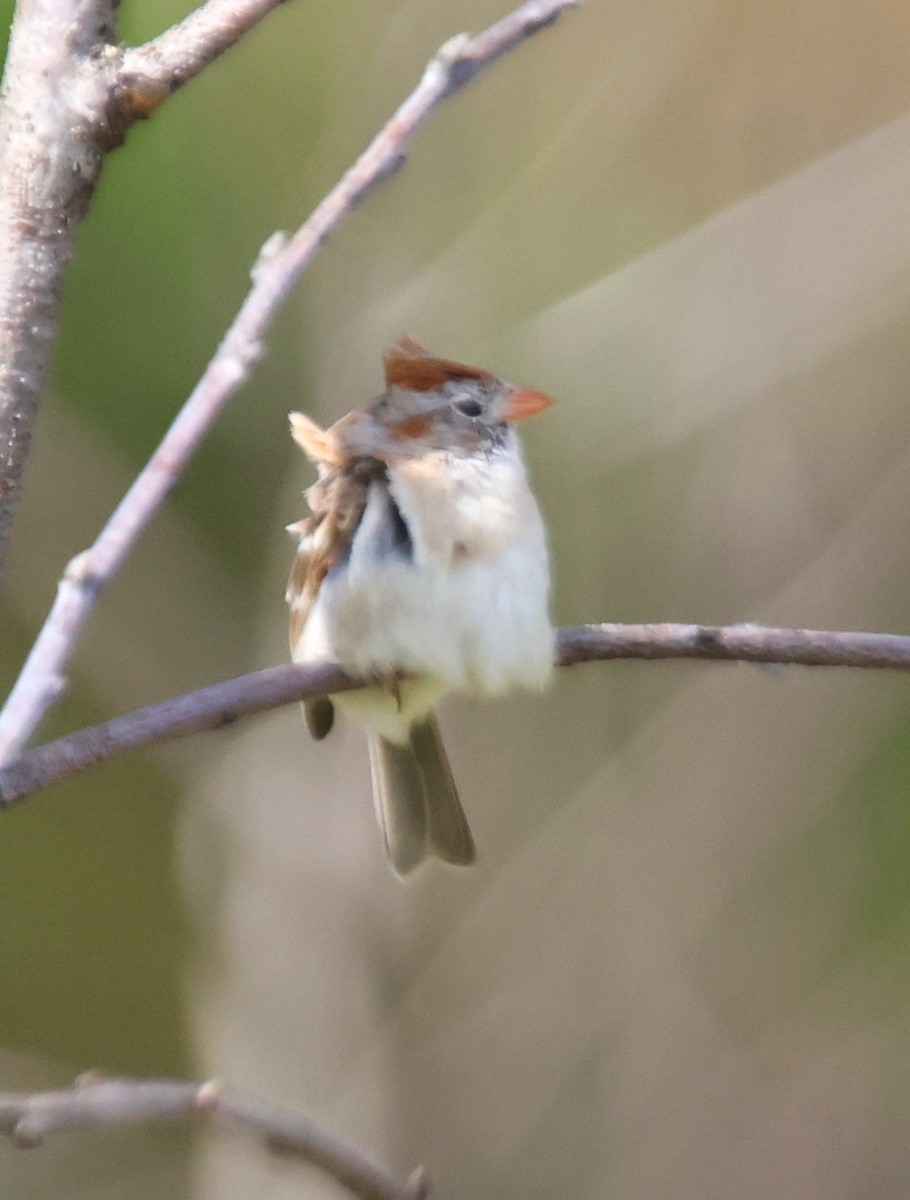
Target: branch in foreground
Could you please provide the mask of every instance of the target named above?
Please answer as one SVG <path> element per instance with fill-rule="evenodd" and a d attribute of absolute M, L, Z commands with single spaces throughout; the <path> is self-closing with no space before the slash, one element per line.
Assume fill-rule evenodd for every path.
<path fill-rule="evenodd" d="M 0 763 L 7 763 L 19 753 L 62 689 L 63 673 L 80 632 L 103 587 L 114 577 L 127 555 L 173 487 L 207 431 L 263 353 L 263 337 L 292 287 L 327 238 L 367 192 L 401 165 L 411 136 L 441 101 L 475 76 L 480 70 L 545 26 L 579 0 L 530 0 L 476 38 L 457 37 L 444 46 L 429 64 L 418 86 L 346 174 L 292 237 L 275 236 L 267 243 L 253 272 L 253 286 L 209 365 L 164 438 L 91 547 L 72 560 L 59 586 L 57 598 L 0 716 Z"/>
<path fill-rule="evenodd" d="M 311 667 L 286 664 L 225 681 L 136 711 L 28 750 L 0 771 L 0 805 L 10 805 L 74 773 L 127 752 L 228 725 L 240 719 L 289 704 L 362 686 L 334 665 Z M 651 625 L 604 624 L 562 628 L 558 634 L 557 664 L 565 667 L 583 662 L 623 659 L 692 659 L 831 667 L 910 670 L 910 636 L 882 634 L 771 628 L 747 624 L 722 627 L 663 623 Z"/>
<path fill-rule="evenodd" d="M 374 1159 L 304 1117 L 225 1090 L 214 1082 L 199 1083 L 162 1080 L 104 1079 L 89 1075 L 80 1079 L 72 1089 L 31 1094 L 0 1094 L 0 1130 L 21 1146 L 32 1147 L 51 1134 L 83 1128 L 143 1123 L 182 1122 L 204 1115 L 220 1127 L 236 1130 L 256 1138 L 269 1152 L 300 1159 L 321 1170 L 361 1200 L 422 1200 L 430 1191 L 423 1169 L 416 1170 L 405 1185 L 399 1185 Z"/>

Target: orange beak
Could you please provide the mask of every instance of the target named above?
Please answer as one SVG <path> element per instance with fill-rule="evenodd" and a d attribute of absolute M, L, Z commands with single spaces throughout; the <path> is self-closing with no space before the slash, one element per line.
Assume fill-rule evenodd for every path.
<path fill-rule="evenodd" d="M 538 414 L 552 405 L 553 400 L 545 394 L 527 389 L 516 389 L 509 394 L 506 401 L 504 416 L 507 421 L 517 421 Z"/>

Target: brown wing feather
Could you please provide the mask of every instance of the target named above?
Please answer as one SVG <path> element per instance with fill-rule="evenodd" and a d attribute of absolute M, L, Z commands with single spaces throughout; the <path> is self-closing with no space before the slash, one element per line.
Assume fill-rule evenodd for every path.
<path fill-rule="evenodd" d="M 289 621 L 289 638 L 292 657 L 326 571 L 317 565 L 319 561 L 314 542 L 319 536 L 320 519 L 315 516 L 303 520 L 291 528 L 301 533 L 301 543 L 292 565 L 286 597 L 290 606 Z M 329 697 L 321 697 L 315 700 L 303 702 L 302 706 L 305 723 L 312 737 L 320 741 L 331 731 L 334 721 L 334 707 Z"/>
<path fill-rule="evenodd" d="M 365 509 L 370 482 L 386 476 L 386 465 L 373 455 L 382 447 L 381 427 L 369 410 L 354 410 L 326 430 L 301 413 L 289 414 L 292 436 L 318 470 L 318 481 L 306 492 L 311 515 L 287 528 L 300 537 L 287 588 L 291 656 L 295 659 L 302 635 L 325 577 L 347 554 Z M 461 368 L 430 357 L 411 339 L 403 339 L 396 345 L 402 360 L 426 362 L 426 387 L 431 387 L 440 367 L 451 368 L 457 373 L 474 372 L 473 368 Z M 326 736 L 333 724 L 332 701 L 325 698 L 303 704 L 308 729 L 316 739 Z M 388 374 L 390 358 L 385 359 Z"/>
<path fill-rule="evenodd" d="M 288 586 L 287 597 L 290 608 L 290 645 L 293 652 L 302 633 L 321 585 L 329 571 L 346 555 L 363 513 L 370 476 L 350 465 L 343 469 L 331 469 L 309 490 L 308 497 L 314 514 L 291 528 L 301 533 L 301 540 L 293 563 Z"/>
<path fill-rule="evenodd" d="M 287 591 L 290 649 L 293 657 L 323 581 L 331 569 L 346 556 L 364 511 L 369 482 L 385 469 L 377 461 L 361 459 L 349 462 L 344 467 L 329 467 L 319 462 L 320 480 L 306 493 L 313 513 L 289 529 L 300 534 L 300 543 L 292 565 Z M 330 699 L 321 699 L 304 703 L 304 715 L 310 733 L 317 739 L 325 737 L 332 728 L 334 712 Z"/>

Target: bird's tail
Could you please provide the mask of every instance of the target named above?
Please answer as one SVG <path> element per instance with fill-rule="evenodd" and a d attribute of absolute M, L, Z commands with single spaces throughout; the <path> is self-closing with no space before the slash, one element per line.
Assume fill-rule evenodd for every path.
<path fill-rule="evenodd" d="M 410 728 L 408 742 L 401 746 L 374 734 L 369 738 L 370 759 L 375 807 L 391 865 L 399 875 L 405 875 L 431 854 L 455 865 L 470 865 L 476 858 L 474 841 L 460 801 L 435 717 L 431 715 Z"/>

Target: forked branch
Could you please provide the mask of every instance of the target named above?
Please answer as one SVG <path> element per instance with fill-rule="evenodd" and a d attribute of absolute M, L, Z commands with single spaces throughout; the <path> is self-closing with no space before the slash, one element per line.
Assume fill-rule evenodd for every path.
<path fill-rule="evenodd" d="M 281 4 L 283 0 L 208 0 L 184 19 L 145 44 L 124 50 L 117 69 L 115 86 L 127 104 L 132 93 L 141 116 L 142 96 L 149 97 L 149 108 L 156 107 L 150 100 L 157 95 L 162 100 L 197 75 L 207 66 L 232 47 L 267 15 Z"/>

